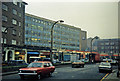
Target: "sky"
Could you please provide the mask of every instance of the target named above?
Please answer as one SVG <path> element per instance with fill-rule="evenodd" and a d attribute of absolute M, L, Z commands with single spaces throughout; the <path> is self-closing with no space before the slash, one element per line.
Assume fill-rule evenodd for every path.
<path fill-rule="evenodd" d="M 108 39 L 117 38 L 118 36 L 118 1 L 120 0 L 68 0 L 70 1 L 66 0 L 22 0 L 28 3 L 28 5 L 26 7 L 26 13 L 27 13 L 41 17 L 49 19 L 55 21 L 59 20 L 63 20 L 64 22 L 64 24 L 66 24 L 80 28 L 84 31 L 87 31 L 87 38 L 92 37 L 98 36 L 99 37 L 102 39 Z"/>

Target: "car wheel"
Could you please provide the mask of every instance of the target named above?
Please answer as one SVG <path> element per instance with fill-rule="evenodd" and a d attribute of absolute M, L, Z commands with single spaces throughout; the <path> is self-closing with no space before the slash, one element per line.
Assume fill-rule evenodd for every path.
<path fill-rule="evenodd" d="M 101 70 L 99 68 L 99 73 L 101 73 Z"/>
<path fill-rule="evenodd" d="M 52 77 L 52 73 L 50 71 L 49 76 L 50 77 Z"/>
<path fill-rule="evenodd" d="M 20 77 L 23 81 L 24 78 L 24 75 L 20 75 Z"/>
<path fill-rule="evenodd" d="M 74 68 L 74 65 L 72 65 L 72 68 Z"/>
<path fill-rule="evenodd" d="M 82 67 L 84 68 L 84 64 Z"/>
<path fill-rule="evenodd" d="M 112 69 L 110 72 L 112 73 Z"/>
<path fill-rule="evenodd" d="M 37 76 L 37 79 L 41 79 L 41 75 L 39 73 Z"/>
<path fill-rule="evenodd" d="M 117 77 L 119 77 L 119 70 L 117 73 Z"/>

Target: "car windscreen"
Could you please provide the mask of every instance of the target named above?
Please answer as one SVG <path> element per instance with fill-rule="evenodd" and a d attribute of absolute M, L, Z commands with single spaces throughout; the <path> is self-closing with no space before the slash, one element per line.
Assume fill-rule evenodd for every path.
<path fill-rule="evenodd" d="M 80 60 L 76 60 L 78 61 L 72 61 L 75 62 L 83 62 Z"/>
<path fill-rule="evenodd" d="M 101 63 L 100 65 L 106 66 L 110 66 L 110 63 Z"/>
<path fill-rule="evenodd" d="M 30 67 L 42 67 L 42 63 L 31 63 L 27 66 Z"/>

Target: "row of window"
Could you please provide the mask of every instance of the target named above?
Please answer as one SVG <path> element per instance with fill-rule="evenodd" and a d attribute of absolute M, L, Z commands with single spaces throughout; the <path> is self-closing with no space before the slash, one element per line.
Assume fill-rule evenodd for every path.
<path fill-rule="evenodd" d="M 100 51 L 100 53 L 109 53 L 107 54 L 112 53 L 118 53 L 120 52 L 116 50 L 114 51 Z"/>
<path fill-rule="evenodd" d="M 17 20 L 13 19 L 12 18 L 12 23 L 13 25 L 17 25 L 18 23 L 18 26 L 22 27 L 21 26 L 21 22 L 17 22 Z M 6 21 L 7 23 L 8 19 L 7 16 L 2 15 L 2 21 Z"/>
<path fill-rule="evenodd" d="M 16 45 L 16 40 L 13 39 L 11 42 L 12 42 L 12 45 Z M 3 38 L 1 38 L 1 43 L 3 43 Z M 4 44 L 6 44 L 6 39 L 4 39 Z M 17 45 L 20 45 L 20 41 L 19 44 Z"/>
<path fill-rule="evenodd" d="M 111 46 L 109 47 L 101 47 L 101 49 L 118 49 L 118 46 Z"/>
<path fill-rule="evenodd" d="M 51 27 L 53 24 L 53 23 L 46 21 L 40 20 L 42 19 L 36 19 L 28 16 L 24 17 L 26 18 L 25 22 L 26 20 L 26 23 L 30 20 L 35 23 L 35 22 L 38 23 L 42 24 L 47 25 Z M 79 32 L 77 29 L 73 28 L 65 27 L 61 25 L 62 26 L 58 25 L 56 25 L 55 24 L 54 29 L 58 29 L 59 31 L 59 29 L 68 30 L 76 33 L 80 33 Z M 31 27 L 30 25 L 29 27 Z M 48 26 L 44 26 L 46 27 Z"/>
<path fill-rule="evenodd" d="M 7 32 L 6 27 L 3 27 L 1 28 L 2 32 L 7 33 L 8 31 Z M 12 34 L 15 35 L 17 34 L 15 29 L 12 29 Z M 18 36 L 21 36 L 21 32 L 19 32 Z"/>
<path fill-rule="evenodd" d="M 21 12 L 17 12 L 17 10 L 16 9 L 12 9 L 12 13 L 15 15 L 19 14 L 18 15 L 20 18 L 22 16 Z M 6 11 L 8 11 L 8 6 L 4 4 L 2 4 L 2 9 Z"/>
<path fill-rule="evenodd" d="M 117 46 L 118 42 L 107 42 L 105 43 L 100 43 L 100 45 L 115 45 L 116 44 Z"/>

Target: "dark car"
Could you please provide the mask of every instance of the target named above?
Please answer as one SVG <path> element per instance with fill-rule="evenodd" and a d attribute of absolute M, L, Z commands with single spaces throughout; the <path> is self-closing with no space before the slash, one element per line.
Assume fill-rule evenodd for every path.
<path fill-rule="evenodd" d="M 19 73 L 18 74 L 20 75 L 21 79 L 25 79 L 23 78 L 31 76 L 32 78 L 32 76 L 35 77 L 37 78 L 35 79 L 41 79 L 41 75 L 42 76 L 48 75 L 51 76 L 55 69 L 55 68 L 52 64 L 51 62 L 47 61 L 35 61 L 37 62 L 33 62 L 29 64 L 27 68 L 23 68 L 19 69 Z"/>

